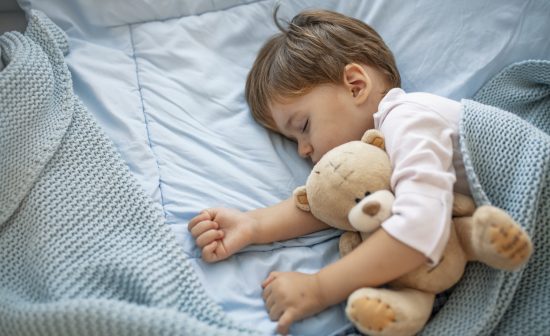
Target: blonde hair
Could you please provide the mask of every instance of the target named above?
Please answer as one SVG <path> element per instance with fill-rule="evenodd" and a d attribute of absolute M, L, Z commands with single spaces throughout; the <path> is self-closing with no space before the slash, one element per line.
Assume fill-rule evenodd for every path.
<path fill-rule="evenodd" d="M 282 31 L 269 39 L 260 50 L 247 78 L 245 90 L 245 97 L 255 120 L 265 127 L 274 131 L 278 131 L 269 109 L 270 104 L 281 99 L 301 96 L 317 85 L 331 83 L 342 84 L 344 67 L 351 63 L 360 63 L 374 67 L 387 76 L 387 80 L 391 88 L 400 86 L 400 77 L 393 54 L 376 31 L 362 21 L 329 10 L 307 10 L 296 15 L 288 25 L 286 30 L 277 22 L 277 7 L 273 14 L 276 26 Z"/>

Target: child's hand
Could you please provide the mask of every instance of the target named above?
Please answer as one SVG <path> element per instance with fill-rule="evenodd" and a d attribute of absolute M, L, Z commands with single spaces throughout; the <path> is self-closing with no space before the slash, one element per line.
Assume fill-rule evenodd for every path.
<path fill-rule="evenodd" d="M 220 208 L 205 209 L 188 223 L 188 229 L 191 233 L 197 245 L 202 251 L 202 257 L 205 262 L 216 262 L 227 258 L 251 243 L 256 222 L 254 218 L 243 212 L 234 209 Z"/>
<path fill-rule="evenodd" d="M 271 320 L 278 320 L 277 332 L 286 335 L 290 326 L 293 322 L 315 314 L 325 309 L 321 295 L 321 291 L 316 274 L 307 274 L 295 272 L 271 272 L 267 278 L 262 283 L 264 301 Z"/>

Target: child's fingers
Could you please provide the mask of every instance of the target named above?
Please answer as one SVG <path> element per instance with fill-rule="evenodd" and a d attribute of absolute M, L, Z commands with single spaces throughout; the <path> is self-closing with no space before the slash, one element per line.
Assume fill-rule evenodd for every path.
<path fill-rule="evenodd" d="M 270 295 L 268 294 L 263 297 L 265 306 L 269 313 L 269 311 L 271 311 L 274 306 L 276 302 L 274 296 L 275 295 Z"/>
<path fill-rule="evenodd" d="M 276 304 L 275 304 L 270 308 L 268 310 L 268 314 L 271 321 L 275 321 L 279 320 L 279 319 L 283 313 L 283 308 Z"/>
<path fill-rule="evenodd" d="M 272 288 L 268 286 L 264 288 L 262 294 L 262 298 L 266 303 L 271 294 L 272 290 Z"/>
<path fill-rule="evenodd" d="M 279 318 L 277 326 L 277 332 L 283 335 L 287 335 L 289 330 L 289 328 L 292 323 L 294 319 L 294 317 L 291 309 L 287 309 L 287 311 L 286 309 L 280 318 Z"/>
<path fill-rule="evenodd" d="M 188 230 L 191 230 L 194 226 L 203 221 L 212 219 L 208 211 L 207 210 L 203 210 L 196 216 L 191 219 L 188 224 Z"/>
<path fill-rule="evenodd" d="M 211 243 L 212 241 L 217 240 L 223 238 L 223 231 L 219 230 L 208 230 L 200 235 L 200 236 L 196 238 L 196 244 L 201 248 L 202 248 Z"/>
<path fill-rule="evenodd" d="M 215 252 L 216 249 L 219 241 L 215 240 L 203 247 L 202 252 L 202 257 L 205 261 L 209 262 L 213 262 L 217 261 L 218 258 Z"/>
<path fill-rule="evenodd" d="M 209 220 L 205 220 L 195 224 L 190 230 L 191 233 L 194 239 L 198 237 L 205 232 L 209 230 L 215 230 L 219 228 L 219 227 L 218 223 Z"/>
<path fill-rule="evenodd" d="M 279 272 L 271 272 L 268 276 L 262 283 L 261 285 L 264 290 L 276 277 L 278 273 Z"/>

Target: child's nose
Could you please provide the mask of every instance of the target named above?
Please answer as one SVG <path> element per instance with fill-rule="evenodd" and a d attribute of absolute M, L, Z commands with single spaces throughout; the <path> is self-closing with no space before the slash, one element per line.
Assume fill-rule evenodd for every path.
<path fill-rule="evenodd" d="M 311 154 L 313 150 L 312 151 L 312 147 L 310 144 L 302 142 L 299 142 L 298 147 L 298 152 L 300 156 L 304 158 L 308 158 Z"/>

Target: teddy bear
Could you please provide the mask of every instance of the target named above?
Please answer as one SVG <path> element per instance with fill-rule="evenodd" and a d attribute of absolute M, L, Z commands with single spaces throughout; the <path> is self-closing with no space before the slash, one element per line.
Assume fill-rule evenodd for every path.
<path fill-rule="evenodd" d="M 470 261 L 477 261 L 498 269 L 507 270 L 516 270 L 526 263 L 532 253 L 532 244 L 529 236 L 505 211 L 493 206 L 485 205 L 477 208 L 470 197 L 455 193 L 453 203 L 453 218 L 449 240 L 440 262 L 435 266 L 426 264 L 380 288 L 361 288 L 353 292 L 347 299 L 346 314 L 360 332 L 370 335 L 414 335 L 422 329 L 430 317 L 435 295 L 455 285 L 463 275 L 466 263 Z M 304 186 L 298 187 L 293 193 L 296 206 L 335 228 L 344 230 L 339 242 L 340 255 L 344 256 L 381 226 L 384 220 L 391 216 L 391 210 L 394 197 L 390 189 L 391 164 L 385 149 L 384 138 L 378 130 L 368 130 L 360 141 L 353 141 L 339 146 L 326 153 L 313 168 Z"/>

